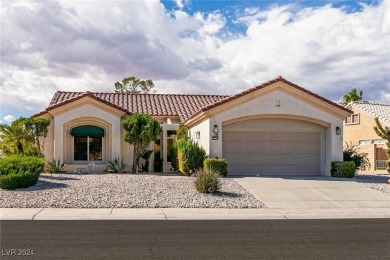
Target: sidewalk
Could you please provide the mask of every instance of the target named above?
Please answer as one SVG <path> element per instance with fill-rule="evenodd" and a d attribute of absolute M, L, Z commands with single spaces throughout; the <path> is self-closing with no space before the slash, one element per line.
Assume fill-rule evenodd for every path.
<path fill-rule="evenodd" d="M 330 219 L 353 218 L 390 218 L 390 208 L 339 208 L 317 209 L 232 209 L 178 208 L 133 209 L 119 208 L 82 209 L 66 208 L 0 208 L 0 220 L 216 220 L 249 219 Z"/>

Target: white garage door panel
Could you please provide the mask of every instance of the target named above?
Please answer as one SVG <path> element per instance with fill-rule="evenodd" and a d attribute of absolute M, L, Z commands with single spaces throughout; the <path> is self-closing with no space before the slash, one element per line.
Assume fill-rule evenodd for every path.
<path fill-rule="evenodd" d="M 321 141 L 319 132 L 272 132 L 250 131 L 223 131 L 223 156 L 228 162 L 228 170 L 230 175 L 320 175 Z"/>

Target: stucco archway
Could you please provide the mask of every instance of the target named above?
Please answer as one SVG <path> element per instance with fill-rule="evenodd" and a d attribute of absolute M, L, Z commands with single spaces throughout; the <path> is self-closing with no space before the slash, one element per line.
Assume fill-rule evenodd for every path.
<path fill-rule="evenodd" d="M 63 131 L 64 135 L 63 137 L 64 143 L 63 147 L 64 161 L 71 164 L 80 164 L 74 161 L 73 155 L 74 149 L 73 145 L 74 137 L 71 136 L 71 130 L 76 127 L 88 125 L 100 127 L 100 128 L 104 129 L 105 135 L 102 139 L 102 143 L 103 147 L 102 152 L 102 161 L 97 163 L 105 164 L 111 157 L 112 153 L 112 125 L 108 122 L 104 120 L 98 118 L 92 117 L 80 117 L 66 122 L 63 126 Z"/>

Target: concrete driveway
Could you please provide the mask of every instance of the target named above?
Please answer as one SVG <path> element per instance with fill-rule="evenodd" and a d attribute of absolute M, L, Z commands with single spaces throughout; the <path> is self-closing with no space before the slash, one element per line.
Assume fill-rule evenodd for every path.
<path fill-rule="evenodd" d="M 235 177 L 234 179 L 243 187 L 267 205 L 271 209 L 280 209 L 285 212 L 293 210 L 299 210 L 311 209 L 315 211 L 334 209 L 367 209 L 368 211 L 383 210 L 390 212 L 390 196 L 384 193 L 369 188 L 350 179 L 343 179 L 328 177 Z"/>

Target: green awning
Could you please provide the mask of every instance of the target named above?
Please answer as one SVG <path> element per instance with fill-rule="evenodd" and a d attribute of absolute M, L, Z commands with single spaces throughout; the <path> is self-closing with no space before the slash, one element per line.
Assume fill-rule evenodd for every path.
<path fill-rule="evenodd" d="M 72 129 L 70 134 L 75 137 L 88 137 L 86 136 L 93 137 L 103 137 L 104 135 L 104 129 L 96 126 L 86 125 L 84 126 L 82 126 L 76 127 Z"/>

